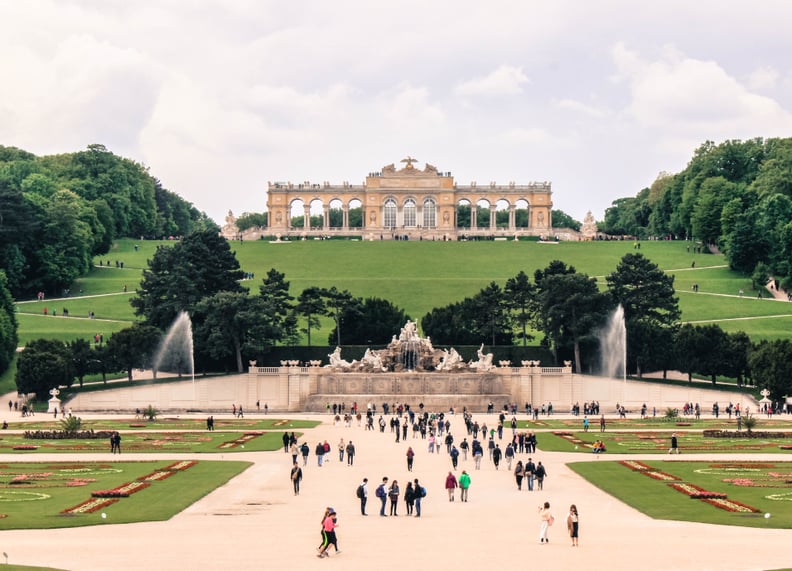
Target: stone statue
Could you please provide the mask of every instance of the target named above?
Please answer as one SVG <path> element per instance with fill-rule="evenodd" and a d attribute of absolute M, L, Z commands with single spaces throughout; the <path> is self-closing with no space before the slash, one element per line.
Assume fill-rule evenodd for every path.
<path fill-rule="evenodd" d="M 335 369 L 348 369 L 351 367 L 351 363 L 341 358 L 341 347 L 337 346 L 333 353 L 328 354 L 329 360 L 329 365 L 327 367 Z"/>
<path fill-rule="evenodd" d="M 386 371 L 387 369 L 383 365 L 381 357 L 376 353 L 367 348 L 365 353 L 360 362 L 363 367 L 369 369 L 376 371 Z"/>
<path fill-rule="evenodd" d="M 471 361 L 469 364 L 470 368 L 475 370 L 482 371 L 490 371 L 493 367 L 492 361 L 493 359 L 493 354 L 489 353 L 485 354 L 483 351 L 483 342 L 481 346 L 477 351 L 478 361 Z"/>
<path fill-rule="evenodd" d="M 406 165 L 405 170 L 412 171 L 414 168 L 412 163 L 417 162 L 417 161 L 418 160 L 413 158 L 408 155 L 406 158 L 401 160 L 400 162 L 405 163 L 406 163 Z"/>
<path fill-rule="evenodd" d="M 380 170 L 384 174 L 392 174 L 396 172 L 395 166 L 392 162 L 391 164 L 385 166 Z"/>
<path fill-rule="evenodd" d="M 417 327 L 414 321 L 408 320 L 405 325 L 401 330 L 399 340 L 404 341 L 418 340 Z"/>
<path fill-rule="evenodd" d="M 436 370 L 441 371 L 449 371 L 460 367 L 464 364 L 460 355 L 453 347 L 449 350 L 442 350 L 442 356 L 439 363 L 436 367 Z"/>
<path fill-rule="evenodd" d="M 424 172 L 429 173 L 437 174 L 438 171 L 436 167 L 428 163 L 426 163 L 425 167 Z"/>

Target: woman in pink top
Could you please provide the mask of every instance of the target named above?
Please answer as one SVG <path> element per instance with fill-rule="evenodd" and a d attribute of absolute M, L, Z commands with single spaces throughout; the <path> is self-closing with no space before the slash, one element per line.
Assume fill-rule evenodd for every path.
<path fill-rule="evenodd" d="M 540 543 L 549 543 L 549 540 L 547 536 L 548 528 L 554 523 L 554 517 L 550 511 L 550 503 L 545 501 L 544 505 L 539 507 L 540 527 Z"/>
<path fill-rule="evenodd" d="M 337 523 L 337 514 L 333 508 L 328 508 L 327 513 L 322 523 L 323 543 L 319 550 L 318 557 L 321 558 L 329 556 L 328 549 L 330 545 L 334 546 L 336 554 L 341 553 L 338 548 L 335 530 Z"/>

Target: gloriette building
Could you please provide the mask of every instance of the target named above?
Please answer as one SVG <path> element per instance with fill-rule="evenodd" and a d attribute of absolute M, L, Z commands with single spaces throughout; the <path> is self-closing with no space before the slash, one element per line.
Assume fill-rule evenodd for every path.
<path fill-rule="evenodd" d="M 267 194 L 268 228 L 259 230 L 259 234 L 292 238 L 335 235 L 358 236 L 364 239 L 389 239 L 397 237 L 438 240 L 466 237 L 495 237 L 544 236 L 552 233 L 551 222 L 552 195 L 550 182 L 514 183 L 501 184 L 497 183 L 458 185 L 450 172 L 442 172 L 427 162 L 422 170 L 415 166 L 416 159 L 408 157 L 401 161 L 404 166 L 398 170 L 393 163 L 367 175 L 363 185 L 318 183 L 269 182 Z"/>

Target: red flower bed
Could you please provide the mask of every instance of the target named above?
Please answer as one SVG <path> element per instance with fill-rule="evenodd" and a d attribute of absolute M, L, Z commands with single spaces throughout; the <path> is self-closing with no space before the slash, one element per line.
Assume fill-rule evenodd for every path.
<path fill-rule="evenodd" d="M 30 445 L 18 445 L 13 447 L 13 450 L 35 450 L 39 447 L 38 446 Z"/>
<path fill-rule="evenodd" d="M 673 488 L 678 491 L 687 495 L 692 499 L 725 499 L 728 494 L 708 491 L 693 484 L 681 482 L 668 483 Z"/>
<path fill-rule="evenodd" d="M 117 499 L 92 498 L 77 505 L 62 511 L 59 513 L 72 515 L 75 514 L 91 513 L 108 506 L 118 501 Z"/>
<path fill-rule="evenodd" d="M 92 492 L 92 497 L 97 498 L 121 498 L 126 497 L 149 486 L 149 482 L 134 481 L 110 490 L 100 490 Z"/>
<path fill-rule="evenodd" d="M 736 501 L 723 498 L 702 498 L 702 501 L 721 509 L 731 512 L 744 513 L 759 513 L 760 510 L 751 506 Z"/>

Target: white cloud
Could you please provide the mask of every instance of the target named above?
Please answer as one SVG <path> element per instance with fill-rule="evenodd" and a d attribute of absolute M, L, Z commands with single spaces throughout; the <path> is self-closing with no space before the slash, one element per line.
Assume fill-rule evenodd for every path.
<path fill-rule="evenodd" d="M 506 65 L 502 65 L 486 76 L 472 79 L 459 84 L 455 89 L 456 94 L 467 96 L 487 96 L 510 95 L 519 94 L 523 92 L 523 86 L 531 82 L 520 68 Z"/>
<path fill-rule="evenodd" d="M 748 77 L 747 82 L 750 89 L 755 90 L 759 90 L 772 89 L 777 85 L 781 75 L 776 69 L 771 66 L 761 66 L 753 71 Z"/>

